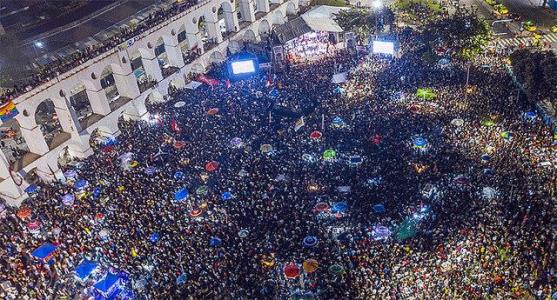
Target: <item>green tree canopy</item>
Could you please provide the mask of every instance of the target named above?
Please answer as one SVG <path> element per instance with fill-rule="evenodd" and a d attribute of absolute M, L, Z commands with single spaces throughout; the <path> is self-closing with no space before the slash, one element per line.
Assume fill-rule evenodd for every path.
<path fill-rule="evenodd" d="M 557 58 L 553 52 L 549 51 L 542 52 L 540 51 L 532 51 L 528 49 L 521 49 L 512 53 L 510 57 L 512 69 L 518 81 L 524 85 L 530 101 L 535 102 L 542 100 L 548 99 L 554 103 L 557 99 Z"/>
<path fill-rule="evenodd" d="M 384 8 L 378 11 L 358 8 L 350 8 L 352 9 L 338 11 L 340 12 L 335 15 L 335 20 L 344 31 L 351 31 L 356 33 L 362 39 L 372 34 L 377 30 L 383 30 L 383 26 L 394 23 L 394 14 L 390 9 Z"/>
<path fill-rule="evenodd" d="M 396 0 L 390 5 L 400 19 L 405 22 L 417 24 L 423 24 L 441 17 L 444 11 L 442 6 L 439 2 L 432 0 Z"/>
<path fill-rule="evenodd" d="M 469 60 L 474 58 L 478 55 L 482 53 L 492 37 L 492 32 L 488 23 L 471 14 L 459 14 L 443 18 L 429 24 L 425 30 L 425 37 L 432 48 L 440 47 L 449 48 L 456 52 L 463 58 Z"/>

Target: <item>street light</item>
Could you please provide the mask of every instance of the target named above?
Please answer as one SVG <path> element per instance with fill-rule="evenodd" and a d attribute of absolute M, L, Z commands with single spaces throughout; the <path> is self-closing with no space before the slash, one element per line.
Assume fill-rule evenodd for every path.
<path fill-rule="evenodd" d="M 34 45 L 39 48 L 43 48 L 44 44 L 44 43 L 40 41 L 36 41 L 35 40 Z"/>
<path fill-rule="evenodd" d="M 375 12 L 375 34 L 377 35 L 379 21 L 378 16 L 381 12 L 381 11 L 383 4 L 381 0 L 375 0 L 372 2 L 372 6 Z"/>

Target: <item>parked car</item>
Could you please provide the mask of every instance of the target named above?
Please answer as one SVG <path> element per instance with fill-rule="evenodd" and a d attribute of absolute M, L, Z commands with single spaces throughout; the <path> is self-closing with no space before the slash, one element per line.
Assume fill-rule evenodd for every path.
<path fill-rule="evenodd" d="M 532 20 L 529 20 L 522 23 L 522 28 L 527 31 L 531 32 L 535 32 L 537 30 L 537 26 L 536 25 Z"/>

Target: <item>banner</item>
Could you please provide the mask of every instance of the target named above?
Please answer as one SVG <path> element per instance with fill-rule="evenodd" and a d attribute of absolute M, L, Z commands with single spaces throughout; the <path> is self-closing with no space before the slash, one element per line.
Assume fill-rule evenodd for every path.
<path fill-rule="evenodd" d="M 303 117 L 303 116 L 298 120 L 296 121 L 294 131 L 295 129 L 295 133 L 296 132 L 304 126 L 305 124 Z"/>
<path fill-rule="evenodd" d="M 199 75 L 201 76 L 198 76 L 197 80 L 208 85 L 212 86 L 212 87 L 217 85 L 219 84 L 218 80 L 210 78 L 204 75 Z"/>
<path fill-rule="evenodd" d="M 2 122 L 6 122 L 17 116 L 19 112 L 18 111 L 13 101 L 9 100 L 9 101 L 1 105 L 0 106 L 0 119 Z"/>
<path fill-rule="evenodd" d="M 332 83 L 338 84 L 341 83 L 345 82 L 347 79 L 347 72 L 341 72 L 343 73 L 338 73 L 333 75 L 332 79 Z"/>

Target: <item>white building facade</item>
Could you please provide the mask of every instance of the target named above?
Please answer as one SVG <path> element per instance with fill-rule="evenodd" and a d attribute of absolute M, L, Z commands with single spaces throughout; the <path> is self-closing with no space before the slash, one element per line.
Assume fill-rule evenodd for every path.
<path fill-rule="evenodd" d="M 211 64 L 225 59 L 227 52 L 236 53 L 242 43 L 258 41 L 269 33 L 273 26 L 282 24 L 298 12 L 298 0 L 207 0 L 167 20 L 130 40 L 127 47 L 117 47 L 106 52 L 14 99 L 19 114 L 11 122 L 17 122 L 21 137 L 27 145 L 28 151 L 17 163 L 10 162 L 3 148 L 0 152 L 0 197 L 10 205 L 19 205 L 27 196 L 25 189 L 29 184 L 25 179 L 30 173 L 45 180 L 55 180 L 55 174 L 60 173 L 59 158 L 65 153 L 81 158 L 91 155 L 90 138 L 94 131 L 115 136 L 119 134 L 118 121 L 121 117 L 136 120 L 149 118 L 145 104 L 150 97 L 162 97 L 168 94 L 170 87 L 183 88 L 189 74 L 204 73 Z M 37 110 L 54 112 L 58 130 L 42 127 Z M 74 103 L 80 102 L 90 110 L 82 116 L 74 107 Z M 202 54 L 188 64 L 184 60 L 191 51 L 197 51 Z M 212 42 L 211 47 L 207 47 L 208 40 Z"/>

